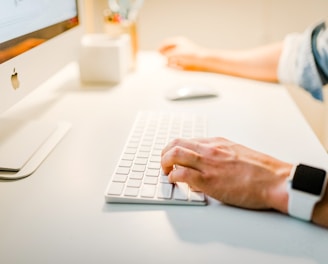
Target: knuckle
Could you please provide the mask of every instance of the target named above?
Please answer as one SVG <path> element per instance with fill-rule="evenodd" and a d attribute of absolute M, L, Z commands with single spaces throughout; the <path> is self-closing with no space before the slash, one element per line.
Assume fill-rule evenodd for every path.
<path fill-rule="evenodd" d="M 175 146 L 174 148 L 173 146 L 171 153 L 172 157 L 176 157 L 175 158 L 180 156 L 181 154 L 181 147 L 177 146 Z"/>
<path fill-rule="evenodd" d="M 180 138 L 176 138 L 171 141 L 171 145 L 176 146 L 180 144 L 181 140 Z"/>
<path fill-rule="evenodd" d="M 222 154 L 222 147 L 218 146 L 217 146 L 212 145 L 208 147 L 207 150 L 206 156 L 209 157 L 214 157 L 220 155 L 221 152 Z"/>
<path fill-rule="evenodd" d="M 200 175 L 200 180 L 201 178 L 202 182 L 210 182 L 210 181 L 212 177 L 211 173 L 210 173 L 207 171 L 203 171 Z"/>

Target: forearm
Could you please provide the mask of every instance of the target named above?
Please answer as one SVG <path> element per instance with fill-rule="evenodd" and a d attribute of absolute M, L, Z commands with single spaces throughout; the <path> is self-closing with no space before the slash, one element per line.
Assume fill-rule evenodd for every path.
<path fill-rule="evenodd" d="M 277 82 L 278 80 L 277 72 L 279 60 L 282 49 L 282 42 L 250 50 L 238 51 L 224 51 L 219 50 L 215 51 L 208 50 L 203 53 L 203 58 L 202 59 L 204 70 L 214 72 L 226 74 L 241 77 L 264 81 Z"/>

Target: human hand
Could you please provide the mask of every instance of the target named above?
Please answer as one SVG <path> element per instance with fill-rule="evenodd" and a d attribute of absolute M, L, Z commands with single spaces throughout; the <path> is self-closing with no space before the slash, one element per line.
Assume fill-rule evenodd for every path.
<path fill-rule="evenodd" d="M 292 164 L 285 163 L 274 158 L 223 138 L 209 138 L 205 139 L 194 139 L 190 140 L 182 139 L 175 139 L 163 149 L 161 162 L 164 173 L 168 174 L 169 182 L 185 182 L 193 188 L 203 192 L 212 197 L 224 203 L 240 207 L 252 209 L 275 209 L 287 213 L 288 196 L 286 185 L 286 179 L 289 175 L 292 168 Z"/>
<path fill-rule="evenodd" d="M 184 70 L 206 70 L 206 60 L 204 56 L 207 50 L 199 46 L 190 40 L 184 37 L 175 37 L 165 40 L 159 48 L 159 52 L 167 58 L 167 62 L 169 67 L 177 68 Z"/>

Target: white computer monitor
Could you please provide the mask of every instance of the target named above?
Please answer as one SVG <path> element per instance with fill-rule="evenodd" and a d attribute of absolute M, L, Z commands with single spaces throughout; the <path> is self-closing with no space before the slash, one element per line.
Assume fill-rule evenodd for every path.
<path fill-rule="evenodd" d="M 77 0 L 13 0 L 11 1 L 1 1 L 0 6 L 0 134 L 0 179 L 16 179 L 28 176 L 36 169 L 69 128 L 69 124 L 65 123 L 51 124 L 40 123 L 35 120 L 9 120 L 2 118 L 8 110 L 28 95 L 50 77 L 68 63 L 78 58 L 78 47 L 82 31 L 79 21 Z"/>

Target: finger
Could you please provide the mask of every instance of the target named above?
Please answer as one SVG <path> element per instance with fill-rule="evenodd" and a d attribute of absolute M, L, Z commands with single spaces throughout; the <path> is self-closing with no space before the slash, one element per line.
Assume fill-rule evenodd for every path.
<path fill-rule="evenodd" d="M 193 56 L 192 56 L 185 54 L 179 54 L 175 55 L 176 52 L 173 50 L 169 52 L 165 55 L 168 57 L 168 66 L 178 68 L 189 71 L 193 71 L 206 70 L 204 69 L 206 68 L 202 67 L 202 63 L 197 61 L 197 59 Z"/>
<path fill-rule="evenodd" d="M 180 166 L 177 166 L 176 169 L 172 170 L 169 174 L 168 176 L 168 180 L 172 183 L 182 182 L 188 184 L 190 188 L 194 191 L 199 191 L 200 189 L 198 185 L 198 180 L 200 176 L 200 172 L 191 168 L 184 167 Z"/>
<path fill-rule="evenodd" d="M 165 55 L 175 48 L 176 48 L 176 44 L 174 43 L 165 43 L 158 48 L 158 49 L 161 54 Z"/>
<path fill-rule="evenodd" d="M 193 144 L 190 140 L 179 138 L 172 140 L 162 151 L 161 156 L 161 163 L 163 171 L 167 174 L 172 170 L 174 165 L 184 165 L 180 162 L 182 161 L 182 157 L 179 158 L 178 155 L 182 156 L 187 154 L 185 153 L 193 151 L 189 149 L 197 149 L 191 145 Z M 189 153 L 191 157 L 191 155 L 195 155 L 197 153 Z M 183 158 L 188 159 L 186 155 L 185 157 Z M 184 164 L 186 165 L 186 161 Z"/>
<path fill-rule="evenodd" d="M 168 174 L 172 170 L 174 165 L 182 166 L 197 169 L 199 162 L 200 157 L 198 153 L 190 149 L 179 146 L 175 146 L 166 151 L 165 153 L 162 157 L 161 162 L 162 168 L 164 172 L 164 173 Z"/>
<path fill-rule="evenodd" d="M 172 57 L 167 54 L 166 54 L 168 58 L 167 59 L 167 66 L 169 66 L 169 67 L 181 70 L 184 70 L 184 67 L 179 64 L 179 60 L 177 60 L 174 56 Z"/>
<path fill-rule="evenodd" d="M 169 66 L 174 67 L 180 68 L 183 69 L 187 69 L 189 66 L 189 61 L 184 58 L 184 55 L 176 55 L 172 54 L 175 52 L 171 52 L 167 54 L 168 58 L 167 62 Z"/>
<path fill-rule="evenodd" d="M 177 39 L 175 38 L 171 38 L 166 40 L 160 45 L 160 47 L 158 49 L 160 53 L 162 53 L 164 55 L 168 55 L 168 53 L 172 50 L 173 50 L 177 47 L 178 43 Z"/>

